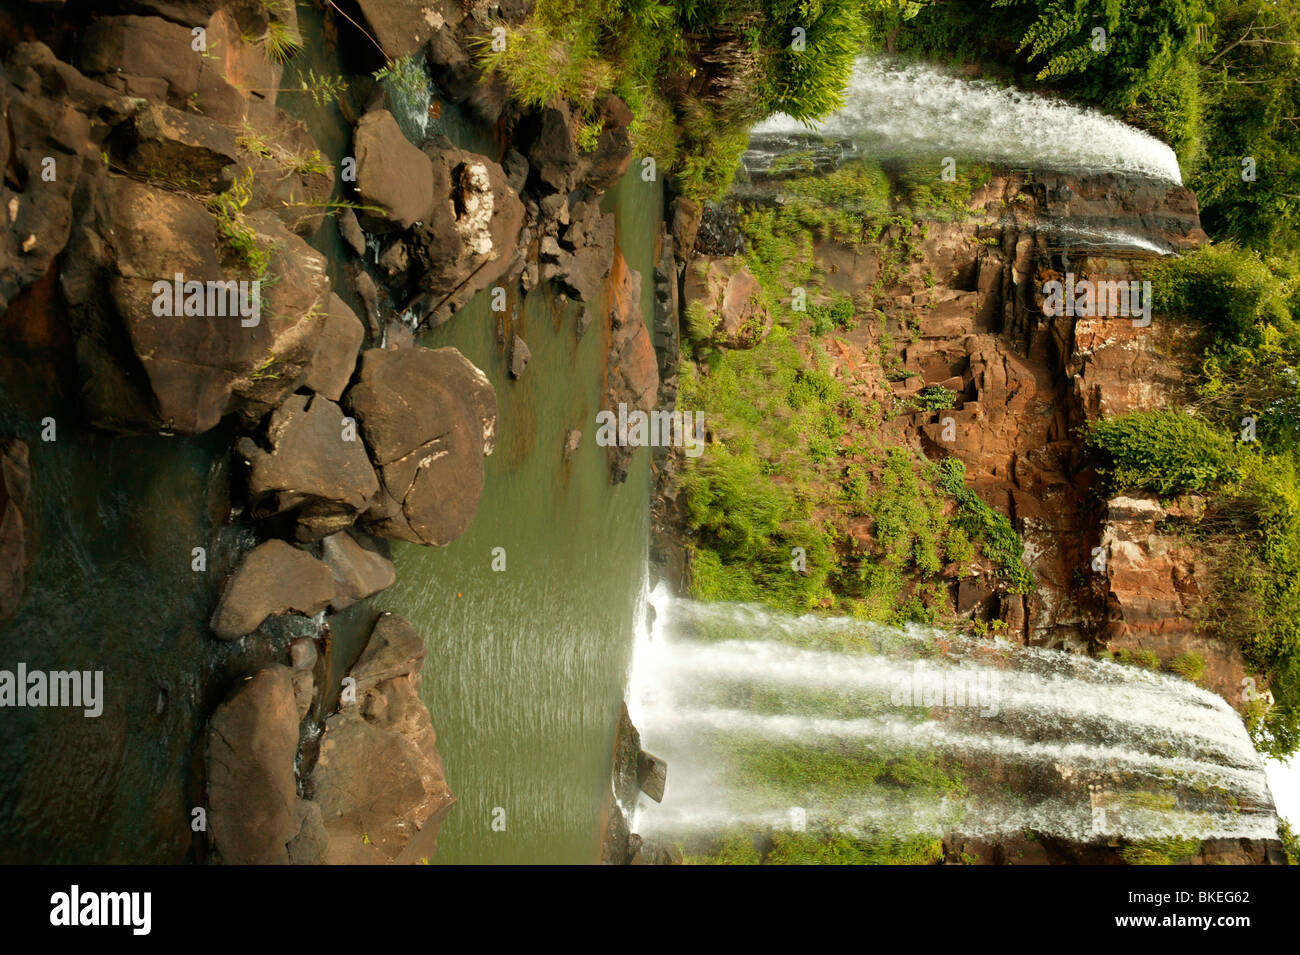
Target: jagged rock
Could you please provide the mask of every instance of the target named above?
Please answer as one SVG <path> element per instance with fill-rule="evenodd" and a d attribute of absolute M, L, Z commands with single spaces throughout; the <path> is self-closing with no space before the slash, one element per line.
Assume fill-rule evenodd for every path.
<path fill-rule="evenodd" d="M 285 864 L 290 860 L 287 845 L 301 829 L 295 826 L 296 789 L 294 767 L 299 731 L 289 668 L 274 664 L 259 671 L 237 685 L 215 711 L 209 723 L 206 749 L 209 830 L 214 848 L 224 864 Z"/>
<path fill-rule="evenodd" d="M 221 191 L 233 181 L 228 168 L 237 161 L 234 130 L 203 116 L 183 112 L 163 104 L 145 102 L 131 120 L 118 126 L 108 144 L 114 162 L 148 179 L 182 184 L 194 192 Z"/>
<path fill-rule="evenodd" d="M 357 219 L 355 212 L 350 207 L 344 206 L 338 213 L 338 229 L 341 237 L 350 250 L 358 257 L 364 257 L 366 253 L 366 242 L 364 233 Z"/>
<path fill-rule="evenodd" d="M 237 412 L 254 422 L 296 389 L 317 350 L 323 324 L 317 315 L 328 291 L 324 258 L 267 211 L 247 216 L 246 222 L 262 248 L 269 250 L 269 266 L 257 315 L 155 315 L 155 283 L 181 273 L 186 282 L 252 282 L 246 267 L 219 239 L 214 217 L 195 200 L 99 171 L 73 231 L 60 277 L 79 340 L 77 352 L 91 421 L 114 430 L 198 433 L 213 427 L 228 413 Z"/>
<path fill-rule="evenodd" d="M 393 862 L 401 864 L 416 863 L 435 852 L 438 830 L 455 800 L 447 785 L 428 711 L 419 700 L 420 669 L 425 653 L 424 643 L 407 621 L 387 613 L 377 622 L 363 655 L 349 674 L 355 681 L 356 704 L 346 704 L 326 721 L 318 761 L 309 781 L 330 837 L 329 858 L 331 862 Z"/>
<path fill-rule="evenodd" d="M 521 192 L 526 182 L 530 168 L 527 158 L 516 149 L 512 148 L 507 151 L 503 160 L 502 167 L 509 187 L 517 193 Z"/>
<path fill-rule="evenodd" d="M 510 352 L 510 374 L 516 379 L 522 376 L 531 358 L 531 354 L 524 340 L 519 335 L 513 335 Z"/>
<path fill-rule="evenodd" d="M 466 32 L 457 33 L 445 25 L 431 36 L 427 48 L 428 61 L 432 77 L 451 102 L 459 104 L 473 114 L 486 126 L 492 126 L 498 121 L 509 98 L 509 89 L 503 78 L 495 72 L 485 77 L 471 61 L 465 46 Z M 522 187 L 522 182 L 511 186 L 518 192 Z M 502 9 L 500 15 L 506 15 Z"/>
<path fill-rule="evenodd" d="M 31 478 L 27 446 L 21 440 L 11 438 L 0 440 L 0 624 L 16 613 L 25 589 L 27 560 L 28 499 L 30 494 Z"/>
<path fill-rule="evenodd" d="M 329 836 L 322 819 L 319 804 L 299 798 L 295 800 L 292 824 L 295 833 L 287 844 L 288 862 L 294 865 L 320 865 L 326 863 L 329 841 Z"/>
<path fill-rule="evenodd" d="M 739 258 L 719 259 L 706 258 L 696 262 L 687 272 L 684 290 L 687 307 L 696 303 L 719 317 L 711 339 L 713 343 L 722 347 L 749 348 L 763 340 L 772 328 L 773 320 L 764 304 L 761 285 Z"/>
<path fill-rule="evenodd" d="M 443 136 L 428 141 L 424 149 L 432 165 L 433 188 L 437 201 L 423 225 L 412 233 L 408 244 L 415 290 L 424 320 L 434 327 L 443 323 L 474 295 L 498 281 L 511 266 L 523 218 L 523 206 L 507 182 L 501 167 L 488 158 L 456 148 Z"/>
<path fill-rule="evenodd" d="M 626 405 L 628 414 L 635 410 L 648 412 L 654 407 L 659 385 L 657 361 L 649 330 L 643 322 L 640 301 L 640 274 L 629 268 L 621 252 L 616 252 L 610 278 L 609 313 L 610 345 L 606 375 L 606 409 L 618 414 L 620 405 Z M 620 483 L 626 479 L 628 469 L 636 448 L 612 442 L 607 448 L 613 483 Z"/>
<path fill-rule="evenodd" d="M 296 534 L 300 540 L 316 540 L 350 525 L 378 491 L 378 481 L 363 443 L 337 404 L 323 397 L 294 394 L 270 416 L 264 437 L 265 449 L 249 438 L 241 438 L 237 447 L 249 465 L 247 482 L 256 517 L 292 513 L 297 521 Z"/>
<path fill-rule="evenodd" d="M 598 109 L 597 118 L 602 127 L 595 149 L 579 156 L 575 176 L 577 182 L 597 192 L 603 192 L 615 184 L 627 172 L 632 160 L 632 148 L 629 130 L 633 117 L 630 109 L 619 97 L 611 93 L 606 95 Z"/>
<path fill-rule="evenodd" d="M 69 65 L 58 60 L 44 43 L 18 43 L 5 62 L 5 79 L 0 82 L 0 108 L 7 120 L 0 132 L 0 154 L 8 156 L 9 167 L 0 188 L 0 311 L 4 310 L 17 294 L 48 273 L 54 260 L 67 244 L 73 220 L 73 194 L 86 168 L 99 168 L 102 145 L 112 126 L 123 121 L 132 112 L 128 101 L 112 90 L 87 79 Z"/>
<path fill-rule="evenodd" d="M 257 629 L 270 616 L 291 611 L 312 616 L 327 607 L 334 594 L 334 580 L 329 567 L 306 552 L 283 541 L 271 539 L 256 547 L 247 554 L 227 582 L 211 624 L 215 635 L 222 640 L 234 640 Z"/>
<path fill-rule="evenodd" d="M 696 201 L 680 195 L 671 202 L 671 232 L 673 240 L 673 255 L 680 262 L 688 264 L 693 254 L 703 211 Z"/>
<path fill-rule="evenodd" d="M 495 393 L 487 377 L 454 348 L 428 349 L 419 346 L 394 350 L 371 349 L 362 354 L 358 378 L 345 399 L 358 421 L 381 482 L 380 494 L 360 522 L 380 536 L 438 545 L 449 543 L 463 532 L 475 514 L 483 483 L 483 459 L 494 447 L 497 410 Z"/>
<path fill-rule="evenodd" d="M 659 758 L 642 750 L 637 753 L 636 768 L 636 775 L 637 785 L 641 792 L 656 802 L 662 802 L 666 783 L 667 763 Z"/>
<path fill-rule="evenodd" d="M 196 112 L 218 123 L 238 127 L 245 118 L 247 107 L 245 96 L 224 78 L 218 60 L 194 52 L 190 28 L 157 17 L 107 16 L 92 19 L 83 34 L 77 62 L 83 72 L 113 89 L 131 96 L 165 103 L 173 108 Z"/>
<path fill-rule="evenodd" d="M 362 205 L 383 208 L 385 213 L 362 210 L 358 217 L 366 231 L 381 233 L 412 227 L 415 223 L 428 221 L 436 197 L 444 194 L 440 189 L 436 194 L 432 164 L 429 157 L 407 140 L 391 113 L 381 109 L 367 113 L 359 121 L 354 132 L 354 150 L 356 161 L 356 189 Z"/>
<path fill-rule="evenodd" d="M 334 187 L 334 167 L 324 158 L 305 123 L 278 107 L 269 107 L 255 125 L 250 121 L 246 126 L 247 134 L 254 142 L 242 156 L 252 174 L 251 185 L 252 205 L 270 209 L 290 231 L 305 237 L 313 236 L 323 224 Z"/>
<path fill-rule="evenodd" d="M 638 780 L 638 763 L 641 752 L 640 733 L 632 722 L 625 701 L 621 707 L 620 716 L 615 735 L 613 753 L 613 791 L 620 805 L 630 810 L 635 806 L 639 789 Z"/>
<path fill-rule="evenodd" d="M 572 192 L 579 158 L 572 127 L 573 121 L 570 108 L 562 99 L 555 105 L 541 109 L 526 152 L 532 173 L 544 189 L 554 192 Z"/>
<path fill-rule="evenodd" d="M 340 611 L 391 586 L 396 580 L 394 564 L 386 556 L 366 546 L 349 532 L 343 531 L 325 538 L 322 542 L 322 558 L 330 568 L 335 582 L 335 593 L 330 605 L 334 611 Z"/>
<path fill-rule="evenodd" d="M 318 347 L 302 385 L 332 401 L 338 401 L 349 383 L 356 365 L 357 356 L 365 337 L 365 328 L 355 314 L 337 294 L 330 292 Z"/>

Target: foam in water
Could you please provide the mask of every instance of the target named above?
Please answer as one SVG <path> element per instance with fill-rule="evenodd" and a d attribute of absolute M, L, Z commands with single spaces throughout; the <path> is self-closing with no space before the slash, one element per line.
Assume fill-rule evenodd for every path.
<path fill-rule="evenodd" d="M 987 82 L 960 78 L 925 64 L 904 64 L 870 56 L 859 58 L 845 95 L 846 106 L 810 129 L 826 137 L 851 140 L 861 152 L 881 159 L 950 155 L 956 158 L 1066 171 L 1107 171 L 1135 173 L 1181 184 L 1179 165 L 1172 149 L 1156 138 L 1098 111 Z M 809 127 L 782 113 L 754 127 L 752 148 L 761 152 L 765 141 L 809 132 Z"/>
<path fill-rule="evenodd" d="M 1273 838 L 1277 825 L 1262 765 L 1238 715 L 1218 696 L 1176 677 L 1066 653 L 972 639 L 923 627 L 892 628 L 845 618 L 789 617 L 755 607 L 674 599 L 661 587 L 649 595 L 655 622 L 638 630 L 627 704 L 647 750 L 668 761 L 668 782 L 662 805 L 643 799 L 632 810 L 632 827 L 645 834 L 689 839 L 721 835 L 738 827 L 772 830 L 804 826 L 857 836 L 956 833 L 983 838 L 1029 830 L 1075 841 L 1166 838 Z M 797 763 L 805 754 L 850 765 L 908 756 L 941 757 L 962 774 L 964 789 L 828 785 L 814 774 L 786 779 L 740 771 L 745 756 L 770 752 Z M 954 675 L 986 689 L 979 700 L 898 692 L 910 685 L 951 686 Z"/>

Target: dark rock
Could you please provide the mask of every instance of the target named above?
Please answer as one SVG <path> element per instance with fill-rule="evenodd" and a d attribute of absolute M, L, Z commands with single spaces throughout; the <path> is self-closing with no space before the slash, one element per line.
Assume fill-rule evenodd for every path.
<path fill-rule="evenodd" d="M 573 190 L 575 172 L 578 166 L 578 152 L 573 133 L 573 121 L 571 111 L 567 103 L 560 99 L 556 105 L 546 107 L 541 110 L 527 153 L 531 169 L 536 178 L 547 191 L 568 193 Z"/>
<path fill-rule="evenodd" d="M 11 438 L 0 440 L 0 624 L 16 613 L 24 592 L 26 579 L 28 526 L 30 520 L 28 509 L 31 481 L 28 447 L 21 440 Z"/>
<path fill-rule="evenodd" d="M 473 115 L 485 126 L 494 126 L 501 117 L 509 96 L 509 90 L 503 78 L 495 73 L 484 78 L 471 61 L 465 49 L 465 40 L 445 26 L 431 36 L 427 49 L 428 61 L 432 77 L 451 102 L 459 104 Z M 521 186 L 511 186 L 518 191 Z M 499 14 L 505 16 L 503 8 Z"/>
<path fill-rule="evenodd" d="M 302 385 L 333 401 L 338 401 L 350 381 L 365 334 L 364 326 L 355 314 L 337 294 L 331 292 L 318 347 Z"/>
<path fill-rule="evenodd" d="M 521 192 L 526 182 L 530 167 L 527 158 L 516 149 L 512 148 L 506 152 L 502 165 L 503 170 L 510 188 L 517 193 Z"/>
<path fill-rule="evenodd" d="M 363 209 L 357 217 L 367 231 L 379 233 L 408 228 L 429 218 L 435 201 L 433 170 L 429 157 L 407 140 L 391 113 L 386 110 L 375 110 L 364 115 L 357 124 L 354 134 L 358 198 L 363 205 L 386 209 L 384 214 Z"/>
<path fill-rule="evenodd" d="M 250 438 L 240 438 L 237 448 L 249 465 L 247 482 L 256 518 L 280 514 L 293 514 L 297 522 L 296 533 L 299 540 L 315 540 L 349 526 L 378 492 L 378 480 L 357 430 L 345 417 L 340 406 L 323 397 L 294 394 L 270 416 L 261 448 Z"/>
<path fill-rule="evenodd" d="M 320 152 L 305 123 L 278 107 L 267 108 L 254 129 L 249 122 L 249 134 L 257 141 L 243 153 L 245 163 L 252 172 L 251 191 L 253 205 L 271 210 L 290 231 L 309 238 L 318 231 L 328 211 L 326 205 L 334 189 L 334 169 Z"/>
<path fill-rule="evenodd" d="M 373 279 L 366 270 L 358 265 L 353 274 L 355 291 L 362 302 L 367 329 L 373 340 L 378 340 L 380 336 L 380 327 L 379 292 Z"/>
<path fill-rule="evenodd" d="M 606 95 L 598 109 L 597 118 L 603 127 L 594 150 L 580 155 L 575 175 L 575 181 L 597 192 L 602 192 L 614 185 L 627 172 L 632 160 L 632 150 L 629 128 L 633 118 L 631 111 L 623 100 L 611 93 Z"/>
<path fill-rule="evenodd" d="M 456 148 L 441 136 L 424 146 L 432 164 L 434 194 L 439 198 L 424 225 L 412 233 L 410 240 L 411 269 L 423 318 L 434 327 L 446 321 L 474 295 L 498 281 L 512 265 L 523 216 L 523 206 L 508 184 L 500 166 L 485 157 Z"/>
<path fill-rule="evenodd" d="M 420 670 L 426 650 L 420 637 L 407 621 L 387 613 L 377 622 L 365 651 L 350 675 L 355 682 L 356 704 L 346 704 L 326 721 L 318 760 L 309 781 L 330 838 L 329 862 L 415 863 L 427 858 L 435 851 L 438 832 L 455 799 L 448 787 L 428 712 L 419 699 Z"/>
<path fill-rule="evenodd" d="M 331 610 L 340 611 L 391 586 L 396 580 L 394 565 L 387 557 L 362 543 L 351 533 L 344 531 L 325 538 L 322 542 L 322 559 L 330 567 L 336 585 Z"/>
<path fill-rule="evenodd" d="M 418 346 L 394 350 L 371 349 L 363 353 L 358 378 L 345 399 L 359 423 L 381 482 L 380 494 L 361 522 L 379 536 L 442 546 L 459 536 L 473 519 L 483 484 L 483 458 L 494 447 L 497 410 L 494 390 L 484 374 L 452 347 L 432 350 Z"/>
<path fill-rule="evenodd" d="M 220 58 L 196 53 L 192 48 L 191 29 L 157 17 L 107 16 L 92 19 L 83 34 L 78 63 L 83 73 L 126 95 L 162 102 L 174 108 L 198 113 L 213 121 L 235 127 L 244 121 L 247 109 L 245 96 L 223 77 Z"/>
<path fill-rule="evenodd" d="M 388 277 L 392 278 L 403 275 L 409 267 L 409 256 L 406 244 L 400 240 L 391 243 L 387 246 L 379 257 L 377 264 L 380 270 Z"/>
<path fill-rule="evenodd" d="M 144 103 L 131 121 L 118 127 L 108 144 L 115 163 L 148 179 L 183 184 L 193 192 L 220 191 L 231 183 L 228 167 L 237 161 L 234 130 L 205 117 L 181 111 L 160 103 Z"/>
<path fill-rule="evenodd" d="M 623 702 L 615 735 L 613 754 L 613 791 L 620 805 L 630 811 L 636 804 L 639 787 L 638 782 L 638 763 L 641 752 L 640 737 L 638 730 L 632 722 L 625 703 Z"/>
<path fill-rule="evenodd" d="M 514 335 L 512 340 L 509 359 L 510 367 L 510 374 L 515 378 L 521 377 L 524 372 L 532 356 L 525 342 L 520 336 Z"/>
<path fill-rule="evenodd" d="M 155 315 L 155 283 L 182 273 L 186 282 L 252 282 L 246 267 L 221 241 L 212 215 L 195 200 L 100 171 L 94 186 L 86 191 L 90 207 L 80 211 L 59 278 L 79 338 L 77 351 L 90 418 L 96 425 L 117 430 L 198 433 L 215 426 L 227 413 L 238 412 L 255 422 L 299 385 L 316 353 L 323 326 L 318 313 L 328 291 L 324 258 L 267 211 L 245 218 L 259 245 L 269 250 L 270 263 L 255 324 L 246 328 L 240 315 Z"/>
<path fill-rule="evenodd" d="M 366 243 L 364 233 L 352 208 L 345 206 L 338 211 L 338 229 L 341 237 L 350 250 L 358 257 L 364 257 L 366 253 Z"/>
<path fill-rule="evenodd" d="M 227 582 L 212 621 L 213 633 L 222 640 L 234 640 L 257 629 L 267 617 L 291 611 L 311 616 L 326 608 L 334 594 L 334 581 L 329 567 L 306 552 L 282 541 L 273 539 L 265 542 L 248 553 Z"/>
<path fill-rule="evenodd" d="M 289 860 L 287 845 L 302 828 L 295 825 L 296 788 L 294 766 L 299 734 L 290 669 L 274 664 L 241 681 L 218 707 L 209 722 L 206 749 L 209 832 L 218 857 L 225 864 L 286 864 Z"/>
<path fill-rule="evenodd" d="M 673 253 L 678 262 L 688 263 L 694 252 L 697 234 L 700 226 L 703 211 L 696 201 L 683 196 L 674 199 L 671 205 L 671 232 L 673 240 Z"/>

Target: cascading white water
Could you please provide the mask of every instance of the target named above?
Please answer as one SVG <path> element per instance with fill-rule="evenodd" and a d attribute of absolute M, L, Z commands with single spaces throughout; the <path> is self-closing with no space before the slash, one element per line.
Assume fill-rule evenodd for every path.
<path fill-rule="evenodd" d="M 1178 161 L 1170 147 L 1150 135 L 1094 110 L 986 82 L 957 77 L 931 66 L 867 56 L 858 60 L 845 96 L 846 106 L 810 129 L 825 137 L 849 140 L 863 153 L 881 159 L 950 155 L 958 159 L 1000 163 L 1040 169 L 1128 172 L 1181 183 Z M 764 153 L 781 152 L 780 139 L 809 132 L 810 128 L 787 115 L 775 115 L 753 129 L 752 153 L 745 163 L 762 165 Z"/>
<path fill-rule="evenodd" d="M 638 632 L 627 703 L 645 749 L 668 761 L 668 785 L 661 805 L 642 797 L 632 813 L 632 827 L 644 835 L 684 838 L 719 835 L 738 828 L 789 829 L 796 814 L 801 827 L 868 838 L 875 834 L 986 837 L 1028 831 L 1083 842 L 1116 838 L 1274 838 L 1277 825 L 1262 765 L 1238 715 L 1219 696 L 1176 677 L 1080 656 L 949 634 L 926 627 L 893 628 L 845 618 L 790 617 L 754 607 L 673 599 L 660 587 L 649 595 L 655 622 Z M 776 781 L 748 771 L 738 753 L 762 753 L 769 748 L 797 766 L 801 754 L 833 758 L 840 765 L 910 756 L 942 757 L 965 778 L 961 795 L 928 788 L 825 785 L 816 775 Z"/>

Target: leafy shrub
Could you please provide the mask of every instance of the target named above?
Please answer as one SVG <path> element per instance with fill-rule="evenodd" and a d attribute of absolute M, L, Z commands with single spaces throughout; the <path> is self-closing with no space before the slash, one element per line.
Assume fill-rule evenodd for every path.
<path fill-rule="evenodd" d="M 1196 419 L 1182 412 L 1159 410 L 1138 412 L 1098 422 L 1089 436 L 1089 444 L 1104 455 L 1106 462 L 1100 470 L 1112 488 L 1149 490 L 1165 497 L 1182 492 L 1203 490 L 1239 476 L 1231 438 L 1212 430 Z"/>

